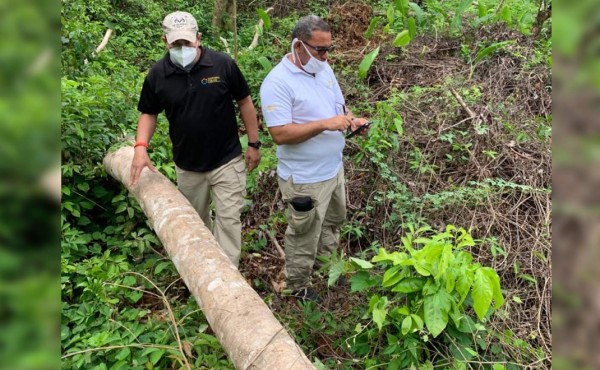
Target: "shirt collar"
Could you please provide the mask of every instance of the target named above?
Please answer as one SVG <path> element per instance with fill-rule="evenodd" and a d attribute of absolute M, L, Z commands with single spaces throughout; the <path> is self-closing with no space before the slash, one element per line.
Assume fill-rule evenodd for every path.
<path fill-rule="evenodd" d="M 192 68 L 190 72 L 197 69 L 201 67 L 212 67 L 214 64 L 209 52 L 209 51 L 206 47 L 200 46 L 201 54 L 200 58 L 195 64 Z M 176 73 L 188 73 L 175 65 L 170 59 L 168 52 L 163 58 L 163 62 L 165 74 L 166 77 Z"/>
<path fill-rule="evenodd" d="M 310 75 L 306 72 L 298 67 L 288 59 L 288 56 L 292 54 L 288 53 L 283 58 L 283 63 L 285 67 L 287 67 L 290 72 L 294 73 L 298 73 Z"/>

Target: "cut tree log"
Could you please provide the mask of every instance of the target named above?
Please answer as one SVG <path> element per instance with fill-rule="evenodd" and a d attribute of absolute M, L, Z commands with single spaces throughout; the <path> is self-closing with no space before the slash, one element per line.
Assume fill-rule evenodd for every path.
<path fill-rule="evenodd" d="M 130 168 L 134 152 L 130 145 L 108 153 L 104 159 L 104 166 L 109 174 L 126 186 L 130 192 L 139 202 L 151 225 L 167 251 L 180 275 L 202 310 L 217 338 L 225 350 L 236 369 L 315 369 L 302 350 L 273 315 L 269 308 L 247 282 L 221 249 L 213 236 L 189 202 L 167 178 L 161 174 L 144 169 L 137 184 L 130 187 Z"/>

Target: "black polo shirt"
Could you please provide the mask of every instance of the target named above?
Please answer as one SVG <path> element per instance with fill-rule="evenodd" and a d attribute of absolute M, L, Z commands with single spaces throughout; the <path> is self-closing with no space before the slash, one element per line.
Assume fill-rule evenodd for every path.
<path fill-rule="evenodd" d="M 215 169 L 241 154 L 234 100 L 238 102 L 251 94 L 246 81 L 234 60 L 226 54 L 201 47 L 201 56 L 189 73 L 173 65 L 168 54 L 152 66 L 144 82 L 137 109 L 143 113 L 156 115 L 164 111 L 169 124 L 169 133 L 173 146 L 174 161 L 178 167 L 191 171 L 203 172 Z"/>

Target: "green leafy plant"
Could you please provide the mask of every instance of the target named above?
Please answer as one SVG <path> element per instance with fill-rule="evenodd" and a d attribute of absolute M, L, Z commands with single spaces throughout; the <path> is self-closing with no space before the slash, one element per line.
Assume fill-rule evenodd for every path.
<path fill-rule="evenodd" d="M 469 359 L 478 356 L 476 343 L 465 344 L 466 337 L 473 339 L 487 331 L 484 324 L 487 317 L 504 304 L 499 277 L 495 270 L 475 262 L 467 249 L 475 246 L 475 241 L 466 230 L 448 224 L 443 232 L 437 233 L 427 226 L 416 229 L 409 225 L 410 232 L 401 238 L 402 242 L 398 249 L 390 252 L 382 247 L 370 261 L 354 258 L 349 258 L 355 272 L 351 279 L 351 290 L 355 292 L 372 291 L 367 309 L 368 317 L 376 326 L 372 329 L 361 325 L 353 341 L 356 353 L 364 353 L 363 345 L 373 342 L 374 335 L 388 341 L 381 353 L 390 357 L 392 363 L 401 368 L 406 368 L 431 359 L 425 348 L 428 341 L 436 340 L 447 345 L 449 351 L 454 350 L 468 354 L 464 359 Z M 365 343 L 363 336 L 372 338 Z"/>
<path fill-rule="evenodd" d="M 371 67 L 372 64 L 376 58 L 379 53 L 380 49 L 380 46 L 379 46 L 373 50 L 366 55 L 365 56 L 360 63 L 358 68 L 359 78 L 363 79 L 366 78 L 368 72 Z"/>

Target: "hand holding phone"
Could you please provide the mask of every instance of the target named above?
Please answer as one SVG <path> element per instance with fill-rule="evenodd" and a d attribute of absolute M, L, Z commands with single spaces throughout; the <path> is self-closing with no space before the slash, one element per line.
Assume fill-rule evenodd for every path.
<path fill-rule="evenodd" d="M 360 126 L 355 130 L 346 135 L 346 138 L 350 138 L 360 133 L 370 126 L 372 123 L 372 121 L 367 121 L 366 123 Z"/>

